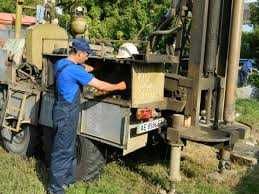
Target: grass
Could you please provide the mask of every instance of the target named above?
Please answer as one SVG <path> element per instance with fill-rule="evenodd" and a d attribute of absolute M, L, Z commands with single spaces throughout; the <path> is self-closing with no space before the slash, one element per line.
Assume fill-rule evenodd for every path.
<path fill-rule="evenodd" d="M 37 166 L 37 161 L 33 159 L 25 160 L 18 156 L 10 154 L 7 154 L 1 147 L 0 152 L 0 193 L 3 194 L 17 194 L 22 193 L 20 194 L 35 193 L 44 193 L 44 188 L 40 178 L 39 177 Z"/>
<path fill-rule="evenodd" d="M 236 111 L 239 113 L 241 113 L 241 115 L 237 117 L 237 120 L 242 122 L 247 123 L 253 127 L 254 128 L 259 128 L 259 101 L 254 99 L 250 100 L 246 99 L 241 99 L 243 100 L 237 100 L 236 105 Z"/>
<path fill-rule="evenodd" d="M 121 161 L 112 162 L 105 166 L 102 176 L 97 180 L 90 183 L 79 182 L 65 192 L 68 194 L 155 194 L 170 188 L 170 183 L 168 179 L 168 157 L 162 156 L 159 148 L 155 147 L 151 149 L 144 149 L 140 150 L 135 153 L 128 156 Z M 178 194 L 259 194 L 259 165 L 252 169 L 242 166 L 234 165 L 232 170 L 222 175 L 222 182 L 218 182 L 210 178 L 209 174 L 216 171 L 218 162 L 216 158 L 216 150 L 213 148 L 189 142 L 182 152 L 181 171 L 182 181 L 176 184 L 176 190 Z M 46 171 L 40 162 L 34 159 L 26 159 L 7 153 L 0 147 L 0 194 L 41 194 L 45 193 L 45 188 L 48 181 Z M 242 114 L 237 119 L 247 123 L 256 129 L 259 125 L 259 102 L 254 100 L 239 100 L 237 103 L 237 111 Z M 169 154 L 168 148 L 164 147 L 164 151 Z"/>
<path fill-rule="evenodd" d="M 252 134 L 258 141 L 259 143 L 259 101 L 254 99 L 244 99 L 240 100 L 237 100 L 236 105 L 236 109 L 237 113 L 240 113 L 240 116 L 239 116 L 235 119 L 243 123 L 249 124 L 252 128 Z"/>

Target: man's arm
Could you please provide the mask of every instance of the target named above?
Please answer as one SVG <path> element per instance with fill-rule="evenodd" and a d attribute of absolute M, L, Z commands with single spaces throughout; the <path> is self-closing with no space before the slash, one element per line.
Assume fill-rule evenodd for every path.
<path fill-rule="evenodd" d="M 126 88 L 126 83 L 123 81 L 116 84 L 112 84 L 104 81 L 102 81 L 96 78 L 94 78 L 87 84 L 94 87 L 99 90 L 110 92 L 110 91 L 121 90 L 125 90 Z"/>
<path fill-rule="evenodd" d="M 89 65 L 85 63 L 83 64 L 82 65 L 88 73 L 89 72 L 90 72 L 98 70 L 102 67 L 102 64 L 98 63 L 95 63 L 91 65 Z"/>
<path fill-rule="evenodd" d="M 89 65 L 85 64 L 83 64 L 84 67 L 87 72 L 91 72 L 95 70 L 95 68 Z"/>
<path fill-rule="evenodd" d="M 88 85 L 89 85 L 96 88 L 96 89 L 108 92 L 118 90 L 125 90 L 126 88 L 126 84 L 124 81 L 114 84 L 109 83 L 104 81 L 102 81 L 96 78 L 90 73 L 81 67 L 77 66 L 72 66 L 73 71 L 68 71 L 70 72 L 70 76 L 72 77 L 83 86 Z"/>

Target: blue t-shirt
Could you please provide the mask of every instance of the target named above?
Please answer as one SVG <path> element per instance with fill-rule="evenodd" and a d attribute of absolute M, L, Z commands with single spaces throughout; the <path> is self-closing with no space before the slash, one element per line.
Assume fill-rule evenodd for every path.
<path fill-rule="evenodd" d="M 56 62 L 54 66 L 54 71 L 56 79 L 56 86 L 57 90 L 63 97 L 63 98 L 69 102 L 72 102 L 77 92 L 80 88 L 80 86 L 84 86 L 88 84 L 93 78 L 94 76 L 86 71 L 82 66 L 78 64 L 74 64 L 73 62 L 66 58 L 65 58 Z M 67 65 L 62 71 L 61 69 L 66 65 Z M 58 78 L 57 76 L 57 72 L 59 72 Z"/>
<path fill-rule="evenodd" d="M 242 67 L 242 70 L 247 73 L 250 73 L 252 70 L 253 65 L 251 60 L 246 60 L 248 61 L 245 61 Z"/>

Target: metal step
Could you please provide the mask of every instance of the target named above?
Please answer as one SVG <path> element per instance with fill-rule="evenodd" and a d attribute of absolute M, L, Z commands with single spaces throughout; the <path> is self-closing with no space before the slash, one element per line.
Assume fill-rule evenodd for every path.
<path fill-rule="evenodd" d="M 6 110 L 6 114 L 14 116 L 18 115 L 20 111 L 20 108 L 9 106 L 10 107 L 7 106 Z"/>
<path fill-rule="evenodd" d="M 25 93 L 19 93 L 19 92 L 10 90 L 9 96 L 8 97 L 8 101 L 5 114 L 4 117 L 3 127 L 4 127 L 12 131 L 20 132 L 20 126 L 23 119 L 24 113 L 23 115 L 24 111 L 23 110 L 24 108 L 27 96 L 27 94 Z M 16 107 L 11 104 L 12 100 L 12 98 L 17 100 L 17 97 L 20 101 L 20 102 L 18 106 Z M 7 120 L 11 120 L 9 119 L 14 119 L 18 121 L 16 123 L 15 121 L 15 126 L 10 126 Z M 21 95 L 22 96 L 16 96 L 12 95 L 15 94 L 18 93 Z"/>

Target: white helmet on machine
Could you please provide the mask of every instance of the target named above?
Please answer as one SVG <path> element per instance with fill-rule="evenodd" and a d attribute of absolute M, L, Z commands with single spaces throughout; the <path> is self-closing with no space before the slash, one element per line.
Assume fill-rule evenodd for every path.
<path fill-rule="evenodd" d="M 132 57 L 133 54 L 139 54 L 137 47 L 132 43 L 125 43 L 121 45 L 118 51 L 118 55 L 115 57 L 121 59 L 128 58 Z"/>

